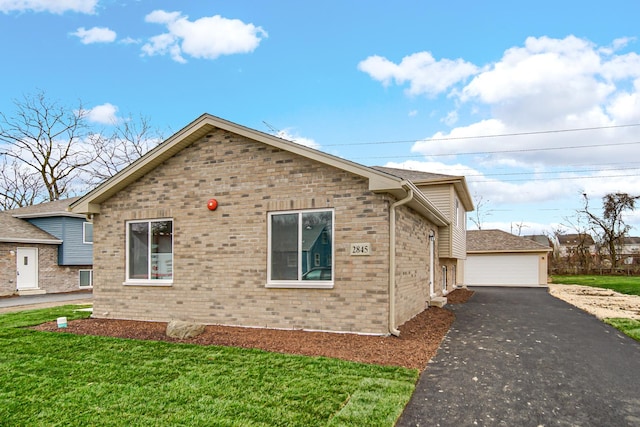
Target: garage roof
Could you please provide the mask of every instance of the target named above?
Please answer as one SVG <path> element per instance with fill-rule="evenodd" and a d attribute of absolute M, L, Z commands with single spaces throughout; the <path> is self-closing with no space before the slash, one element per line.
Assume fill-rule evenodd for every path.
<path fill-rule="evenodd" d="M 487 253 L 506 252 L 510 253 L 517 252 L 549 252 L 553 250 L 549 247 L 541 244 L 532 240 L 528 239 L 505 232 L 501 230 L 468 230 L 466 234 L 467 236 L 467 253 Z"/>

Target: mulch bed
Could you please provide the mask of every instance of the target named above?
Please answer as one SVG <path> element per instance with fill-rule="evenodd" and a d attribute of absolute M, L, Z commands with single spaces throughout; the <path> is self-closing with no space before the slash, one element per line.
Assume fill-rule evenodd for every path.
<path fill-rule="evenodd" d="M 196 337 L 188 339 L 176 339 L 165 336 L 167 323 L 111 319 L 85 319 L 70 321 L 65 329 L 58 329 L 56 322 L 49 322 L 32 328 L 37 330 L 101 336 L 186 343 L 202 345 L 215 345 L 262 349 L 268 351 L 309 356 L 323 356 L 365 363 L 399 366 L 415 369 L 424 370 L 428 362 L 435 354 L 441 342 L 454 320 L 454 314 L 446 308 L 430 307 L 398 328 L 401 332 L 399 337 L 391 336 L 374 336 L 334 333 L 235 327 L 214 325 L 206 326 L 204 333 Z M 464 303 L 473 295 L 473 291 L 458 289 L 447 295 L 448 304 Z"/>

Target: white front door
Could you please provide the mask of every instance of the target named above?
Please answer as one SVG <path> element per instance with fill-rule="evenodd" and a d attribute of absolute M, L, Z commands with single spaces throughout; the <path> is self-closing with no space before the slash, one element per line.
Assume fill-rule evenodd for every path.
<path fill-rule="evenodd" d="M 17 248 L 17 290 L 34 289 L 38 289 L 38 252 L 37 248 Z"/>

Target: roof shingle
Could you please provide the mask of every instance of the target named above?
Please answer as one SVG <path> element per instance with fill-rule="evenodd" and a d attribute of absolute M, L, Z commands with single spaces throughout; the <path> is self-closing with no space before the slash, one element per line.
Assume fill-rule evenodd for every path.
<path fill-rule="evenodd" d="M 33 243 L 56 244 L 61 244 L 60 240 L 28 222 L 28 221 L 16 218 L 7 212 L 0 212 L 0 242 L 23 243 Z"/>
<path fill-rule="evenodd" d="M 500 230 L 467 230 L 467 253 L 492 252 L 538 252 L 551 251 L 550 247 L 541 244 L 532 240 L 517 236 L 511 234 Z"/>

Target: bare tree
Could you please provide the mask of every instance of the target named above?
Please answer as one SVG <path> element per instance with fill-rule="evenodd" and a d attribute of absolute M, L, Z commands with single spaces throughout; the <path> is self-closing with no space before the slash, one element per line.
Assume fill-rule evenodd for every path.
<path fill-rule="evenodd" d="M 525 224 L 521 221 L 520 223 L 511 223 L 511 234 L 514 234 L 521 237 L 523 228 L 528 228 L 529 226 Z M 517 234 L 514 233 L 514 227 L 517 231 Z"/>
<path fill-rule="evenodd" d="M 44 187 L 41 182 L 38 174 L 23 167 L 14 159 L 9 164 L 6 157 L 2 161 L 0 175 L 0 209 L 5 210 L 32 205 L 40 198 L 44 191 Z"/>
<path fill-rule="evenodd" d="M 114 124 L 113 133 L 107 137 L 100 136 L 95 138 L 97 156 L 96 160 L 85 168 L 89 174 L 87 181 L 91 184 L 96 184 L 109 178 L 142 156 L 161 142 L 162 138 L 159 131 L 151 127 L 149 118 L 141 116 L 135 121 L 130 114 L 128 118 Z"/>
<path fill-rule="evenodd" d="M 9 209 L 41 202 L 57 200 L 77 193 L 73 188 L 98 183 L 112 176 L 126 166 L 136 160 L 160 142 L 160 133 L 152 129 L 148 118 L 140 116 L 139 121 L 130 117 L 113 123 L 111 134 L 105 137 L 106 131 L 95 132 L 88 122 L 89 110 L 84 109 L 81 102 L 73 109 L 62 106 L 56 102 L 48 100 L 44 92 L 40 91 L 34 95 L 26 95 L 20 100 L 13 100 L 16 110 L 13 116 L 0 112 L 0 164 L 2 168 L 0 176 L 0 208 Z"/>
<path fill-rule="evenodd" d="M 469 218 L 480 231 L 483 226 L 484 221 L 486 217 L 492 215 L 492 210 L 486 210 L 489 200 L 485 200 L 482 195 L 478 195 L 477 192 L 474 196 L 474 202 L 475 208 L 474 215 Z"/>
<path fill-rule="evenodd" d="M 618 264 L 619 249 L 623 243 L 624 239 L 631 227 L 624 222 L 623 214 L 627 211 L 634 211 L 636 200 L 640 199 L 640 196 L 631 196 L 626 193 L 611 193 L 604 196 L 603 199 L 602 215 L 600 216 L 590 210 L 588 195 L 583 193 L 584 201 L 584 207 L 580 212 L 586 216 L 593 230 L 597 235 L 608 252 L 610 257 L 612 268 L 616 268 Z"/>
<path fill-rule="evenodd" d="M 36 174 L 42 187 L 31 185 L 31 191 L 38 189 L 34 197 L 27 197 L 23 200 L 20 192 L 26 189 L 15 189 L 18 194 L 8 195 L 10 199 L 22 200 L 20 203 L 33 203 L 36 199 L 53 201 L 68 195 L 70 183 L 77 178 L 82 169 L 91 163 L 96 157 L 94 151 L 87 148 L 89 134 L 86 119 L 87 112 L 80 103 L 76 109 L 69 109 L 48 100 L 43 91 L 33 95 L 27 95 L 21 100 L 14 100 L 16 111 L 14 115 L 10 116 L 0 112 L 0 152 L 5 161 L 4 166 L 11 165 L 15 172 L 3 171 L 3 175 L 9 179 L 7 183 L 11 186 L 11 179 L 19 178 L 14 174 L 27 176 L 27 184 Z"/>

